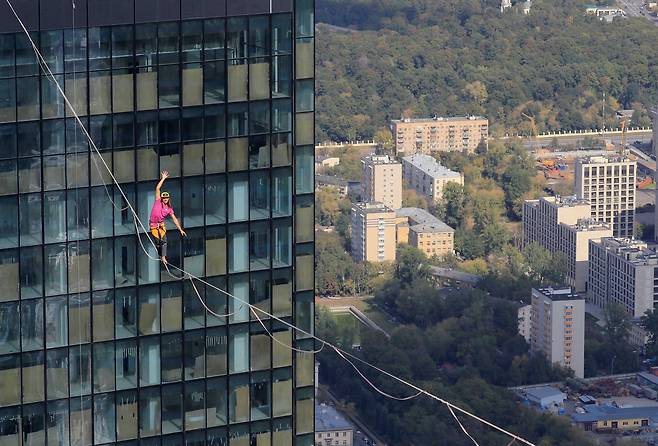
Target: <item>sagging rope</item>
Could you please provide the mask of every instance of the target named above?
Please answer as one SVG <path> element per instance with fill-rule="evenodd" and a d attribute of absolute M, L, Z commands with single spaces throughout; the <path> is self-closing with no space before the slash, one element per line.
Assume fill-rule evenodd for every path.
<path fill-rule="evenodd" d="M 464 409 L 376 366 L 312 334 L 250 303 L 245 301 L 174 265 L 170 265 L 185 276 L 198 281 L 250 307 L 253 312 L 260 312 L 298 332 L 321 343 L 323 349 L 326 344 L 334 349 L 344 359 L 351 358 L 419 392 L 409 397 L 402 397 L 409 399 L 415 398 L 421 395 L 425 395 L 447 406 L 462 429 L 472 441 L 476 442 L 456 416 L 454 409 L 466 415 L 493 429 L 510 437 L 515 441 L 531 446 L 537 446 L 521 437 Z M 14 8 L 10 0 L 5 0 L 29 41 L 42 69 L 45 67 L 47 73 L 53 81 L 94 150 L 101 160 L 106 170 L 127 204 L 128 208 L 133 215 L 135 226 L 138 222 L 145 234 L 148 232 L 111 170 L 105 161 L 71 103 L 58 82 L 47 63 L 41 54 L 20 17 Z M 400 401 L 400 399 L 377 389 L 383 395 Z M 145 248 L 138 233 L 140 244 L 147 256 L 151 257 Z M 149 239 L 153 247 L 157 250 L 153 240 Z M 276 339 L 267 331 L 271 338 Z M 303 351 L 307 353 L 314 353 L 311 351 Z M 291 349 L 295 347 L 286 346 Z M 204 308 L 208 309 L 204 303 Z M 359 375 L 363 376 L 359 370 Z"/>

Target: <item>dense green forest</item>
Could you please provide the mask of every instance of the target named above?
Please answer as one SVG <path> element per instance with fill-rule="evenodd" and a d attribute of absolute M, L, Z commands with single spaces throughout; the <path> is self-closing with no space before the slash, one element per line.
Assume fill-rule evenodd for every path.
<path fill-rule="evenodd" d="M 490 117 L 492 134 L 511 132 L 531 133 L 531 124 L 522 114 L 536 118 L 539 131 L 602 127 L 604 107 L 607 126 L 616 126 L 613 111 L 618 108 L 636 108 L 633 125 L 648 125 L 647 108 L 658 101 L 658 58 L 656 52 L 658 29 L 643 18 L 630 18 L 607 23 L 584 15 L 586 0 L 534 0 L 531 12 L 527 17 L 514 8 L 502 15 L 499 11 L 500 0 L 317 0 L 317 103 L 318 140 L 345 140 L 371 137 L 392 119 L 407 116 L 482 114 Z"/>
<path fill-rule="evenodd" d="M 432 286 L 426 259 L 420 251 L 407 247 L 401 248 L 400 259 L 390 280 L 376 291 L 375 300 L 379 306 L 384 307 L 403 324 L 391 333 L 390 340 L 378 332 L 362 331 L 360 355 L 366 360 L 511 430 L 540 445 L 585 446 L 590 444 L 583 433 L 571 427 L 569 421 L 522 407 L 505 387 L 523 384 L 563 380 L 570 372 L 553 366 L 541 355 L 529 356 L 527 343 L 517 332 L 517 305 L 509 301 L 493 298 L 479 289 L 445 292 Z M 346 401 L 353 403 L 361 416 L 390 444 L 451 446 L 472 445 L 446 409 L 435 401 L 422 397 L 406 402 L 395 401 L 381 397 L 359 378 L 349 364 L 339 360 L 328 348 L 319 354 L 321 381 L 330 385 L 333 392 Z M 318 336 L 349 349 L 351 343 L 342 338 L 335 322 L 327 312 L 320 311 L 316 325 Z M 510 441 L 489 429 L 462 416 L 462 420 L 481 445 L 504 445 Z M 364 372 L 383 390 L 397 396 L 407 396 L 414 392 L 362 367 Z"/>

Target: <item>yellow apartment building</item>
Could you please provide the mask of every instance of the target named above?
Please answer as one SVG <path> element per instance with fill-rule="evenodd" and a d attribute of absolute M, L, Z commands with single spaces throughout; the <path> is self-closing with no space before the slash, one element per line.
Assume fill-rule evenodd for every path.
<path fill-rule="evenodd" d="M 399 209 L 402 205 L 402 163 L 387 155 L 372 155 L 366 157 L 361 160 L 361 177 L 362 199 L 365 202 L 380 202 L 392 209 Z"/>
<path fill-rule="evenodd" d="M 363 261 L 374 262 L 394 261 L 396 257 L 396 212 L 383 204 L 376 202 L 370 203 L 356 203 L 352 206 L 351 215 L 351 245 L 352 255 L 355 261 L 359 262 Z"/>
<path fill-rule="evenodd" d="M 449 226 L 425 210 L 417 208 L 401 208 L 396 211 L 397 229 L 397 243 L 406 243 L 424 252 L 427 257 L 437 256 L 442 257 L 450 253 L 454 253 L 454 229 Z"/>

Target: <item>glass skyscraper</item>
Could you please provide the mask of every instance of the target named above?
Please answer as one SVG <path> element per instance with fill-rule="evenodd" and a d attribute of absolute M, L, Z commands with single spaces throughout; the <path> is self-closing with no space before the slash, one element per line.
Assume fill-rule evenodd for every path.
<path fill-rule="evenodd" d="M 264 323 L 280 343 L 274 342 L 246 306 L 199 282 L 194 283 L 212 312 L 232 315 L 218 318 L 204 311 L 190 280 L 173 278 L 141 250 L 129 209 L 57 91 L 54 82 L 47 77 L 5 1 L 0 2 L 0 445 L 133 445 L 256 446 L 313 445 L 314 355 L 290 351 L 284 344 L 312 351 L 314 341 L 263 315 Z M 11 1 L 117 179 L 146 225 L 160 171 L 171 173 L 164 186 L 188 235 L 182 239 L 169 222 L 169 262 L 303 329 L 313 332 L 314 242 L 314 27 L 313 0 L 74 0 L 19 0 Z M 144 234 L 141 241 L 156 256 Z"/>

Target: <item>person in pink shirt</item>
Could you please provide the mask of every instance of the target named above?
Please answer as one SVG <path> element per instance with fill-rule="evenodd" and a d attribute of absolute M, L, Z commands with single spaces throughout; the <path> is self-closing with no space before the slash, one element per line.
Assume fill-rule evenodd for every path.
<path fill-rule="evenodd" d="M 155 192 L 155 200 L 150 214 L 149 223 L 150 230 L 156 241 L 160 258 L 162 262 L 166 264 L 167 247 L 166 228 L 164 221 L 166 217 L 170 216 L 182 236 L 186 236 L 186 232 L 182 228 L 177 218 L 171 205 L 171 198 L 169 193 L 165 191 L 161 191 L 161 187 L 169 175 L 167 171 L 161 172 L 161 178 L 156 187 Z"/>

